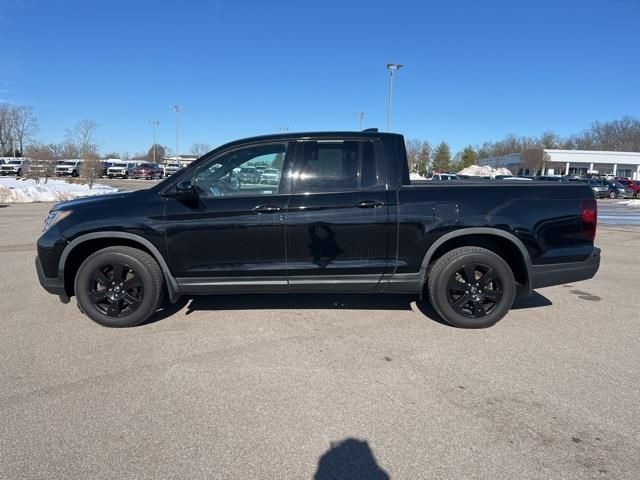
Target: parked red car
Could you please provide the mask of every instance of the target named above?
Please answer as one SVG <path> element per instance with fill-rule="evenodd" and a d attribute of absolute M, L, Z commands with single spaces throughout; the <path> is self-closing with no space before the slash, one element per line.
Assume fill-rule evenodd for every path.
<path fill-rule="evenodd" d="M 142 178 L 147 179 L 152 179 L 156 178 L 161 179 L 163 176 L 163 171 L 161 167 L 156 163 L 142 163 L 133 169 L 132 174 L 134 179 Z"/>
<path fill-rule="evenodd" d="M 633 195 L 636 199 L 640 198 L 640 180 L 620 179 L 615 179 L 626 187 L 630 187 L 633 191 Z"/>

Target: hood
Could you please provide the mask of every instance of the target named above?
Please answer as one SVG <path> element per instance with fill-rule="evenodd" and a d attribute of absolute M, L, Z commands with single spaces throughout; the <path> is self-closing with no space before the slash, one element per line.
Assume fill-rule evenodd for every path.
<path fill-rule="evenodd" d="M 140 192 L 135 191 L 133 192 L 111 193 L 75 199 L 59 203 L 53 206 L 52 210 L 65 210 L 94 205 L 98 203 L 107 204 L 110 202 L 117 203 L 123 200 L 127 200 Z"/>

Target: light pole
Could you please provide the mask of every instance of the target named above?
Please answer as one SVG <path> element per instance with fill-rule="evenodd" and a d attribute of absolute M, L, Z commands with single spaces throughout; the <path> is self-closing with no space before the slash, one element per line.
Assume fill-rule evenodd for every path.
<path fill-rule="evenodd" d="M 394 64 L 390 63 L 385 66 L 390 71 L 389 91 L 388 100 L 387 125 L 387 131 L 390 131 L 391 125 L 392 102 L 393 90 L 393 83 L 394 73 L 405 65 L 399 64 Z"/>
<path fill-rule="evenodd" d="M 179 162 L 178 158 L 179 156 L 179 116 L 181 109 L 180 105 L 176 104 L 175 103 L 172 107 L 176 113 L 176 162 Z"/>
<path fill-rule="evenodd" d="M 359 128 L 360 132 L 362 130 L 362 126 L 363 120 L 365 116 L 365 112 L 357 112 L 353 114 L 358 118 L 359 124 Z"/>
<path fill-rule="evenodd" d="M 153 135 L 153 142 L 152 146 L 153 150 L 153 162 L 157 164 L 156 157 L 156 129 L 159 124 L 159 121 L 155 120 L 149 120 L 149 123 L 152 129 Z"/>

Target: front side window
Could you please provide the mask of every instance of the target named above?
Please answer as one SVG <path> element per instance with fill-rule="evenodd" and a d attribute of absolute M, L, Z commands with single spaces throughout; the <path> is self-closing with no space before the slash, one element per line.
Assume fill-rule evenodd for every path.
<path fill-rule="evenodd" d="M 241 196 L 272 195 L 279 193 L 285 157 L 287 152 L 287 143 L 271 143 L 239 148 L 213 158 L 198 169 L 193 182 L 201 196 L 208 197 Z M 264 175 L 268 168 L 270 175 Z"/>
<path fill-rule="evenodd" d="M 302 157 L 294 169 L 293 176 L 293 193 L 309 193 L 355 191 L 384 186 L 384 170 L 381 158 L 376 154 L 373 142 L 369 140 L 318 140 L 303 142 Z"/>

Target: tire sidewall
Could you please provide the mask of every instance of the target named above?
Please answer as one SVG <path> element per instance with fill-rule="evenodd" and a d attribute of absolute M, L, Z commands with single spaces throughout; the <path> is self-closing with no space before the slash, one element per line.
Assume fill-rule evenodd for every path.
<path fill-rule="evenodd" d="M 147 319 L 155 310 L 160 293 L 154 283 L 153 277 L 144 264 L 134 257 L 121 252 L 97 252 L 85 260 L 80 267 L 76 276 L 74 288 L 77 301 L 82 311 L 93 320 L 103 326 L 119 328 L 135 326 Z M 133 313 L 121 318 L 111 317 L 101 312 L 89 299 L 90 274 L 97 268 L 108 265 L 112 261 L 119 261 L 133 269 L 140 278 L 143 286 L 143 298 L 142 303 Z"/>
<path fill-rule="evenodd" d="M 511 307 L 515 298 L 516 288 L 515 281 L 511 270 L 506 262 L 497 256 L 479 253 L 470 253 L 457 258 L 444 267 L 438 276 L 434 285 L 432 303 L 447 323 L 459 328 L 486 328 L 495 324 L 507 314 Z M 448 279 L 465 265 L 470 263 L 483 264 L 491 267 L 495 270 L 502 285 L 503 291 L 502 299 L 494 308 L 492 312 L 484 317 L 476 319 L 467 317 L 456 312 L 449 303 L 447 287 Z"/>

